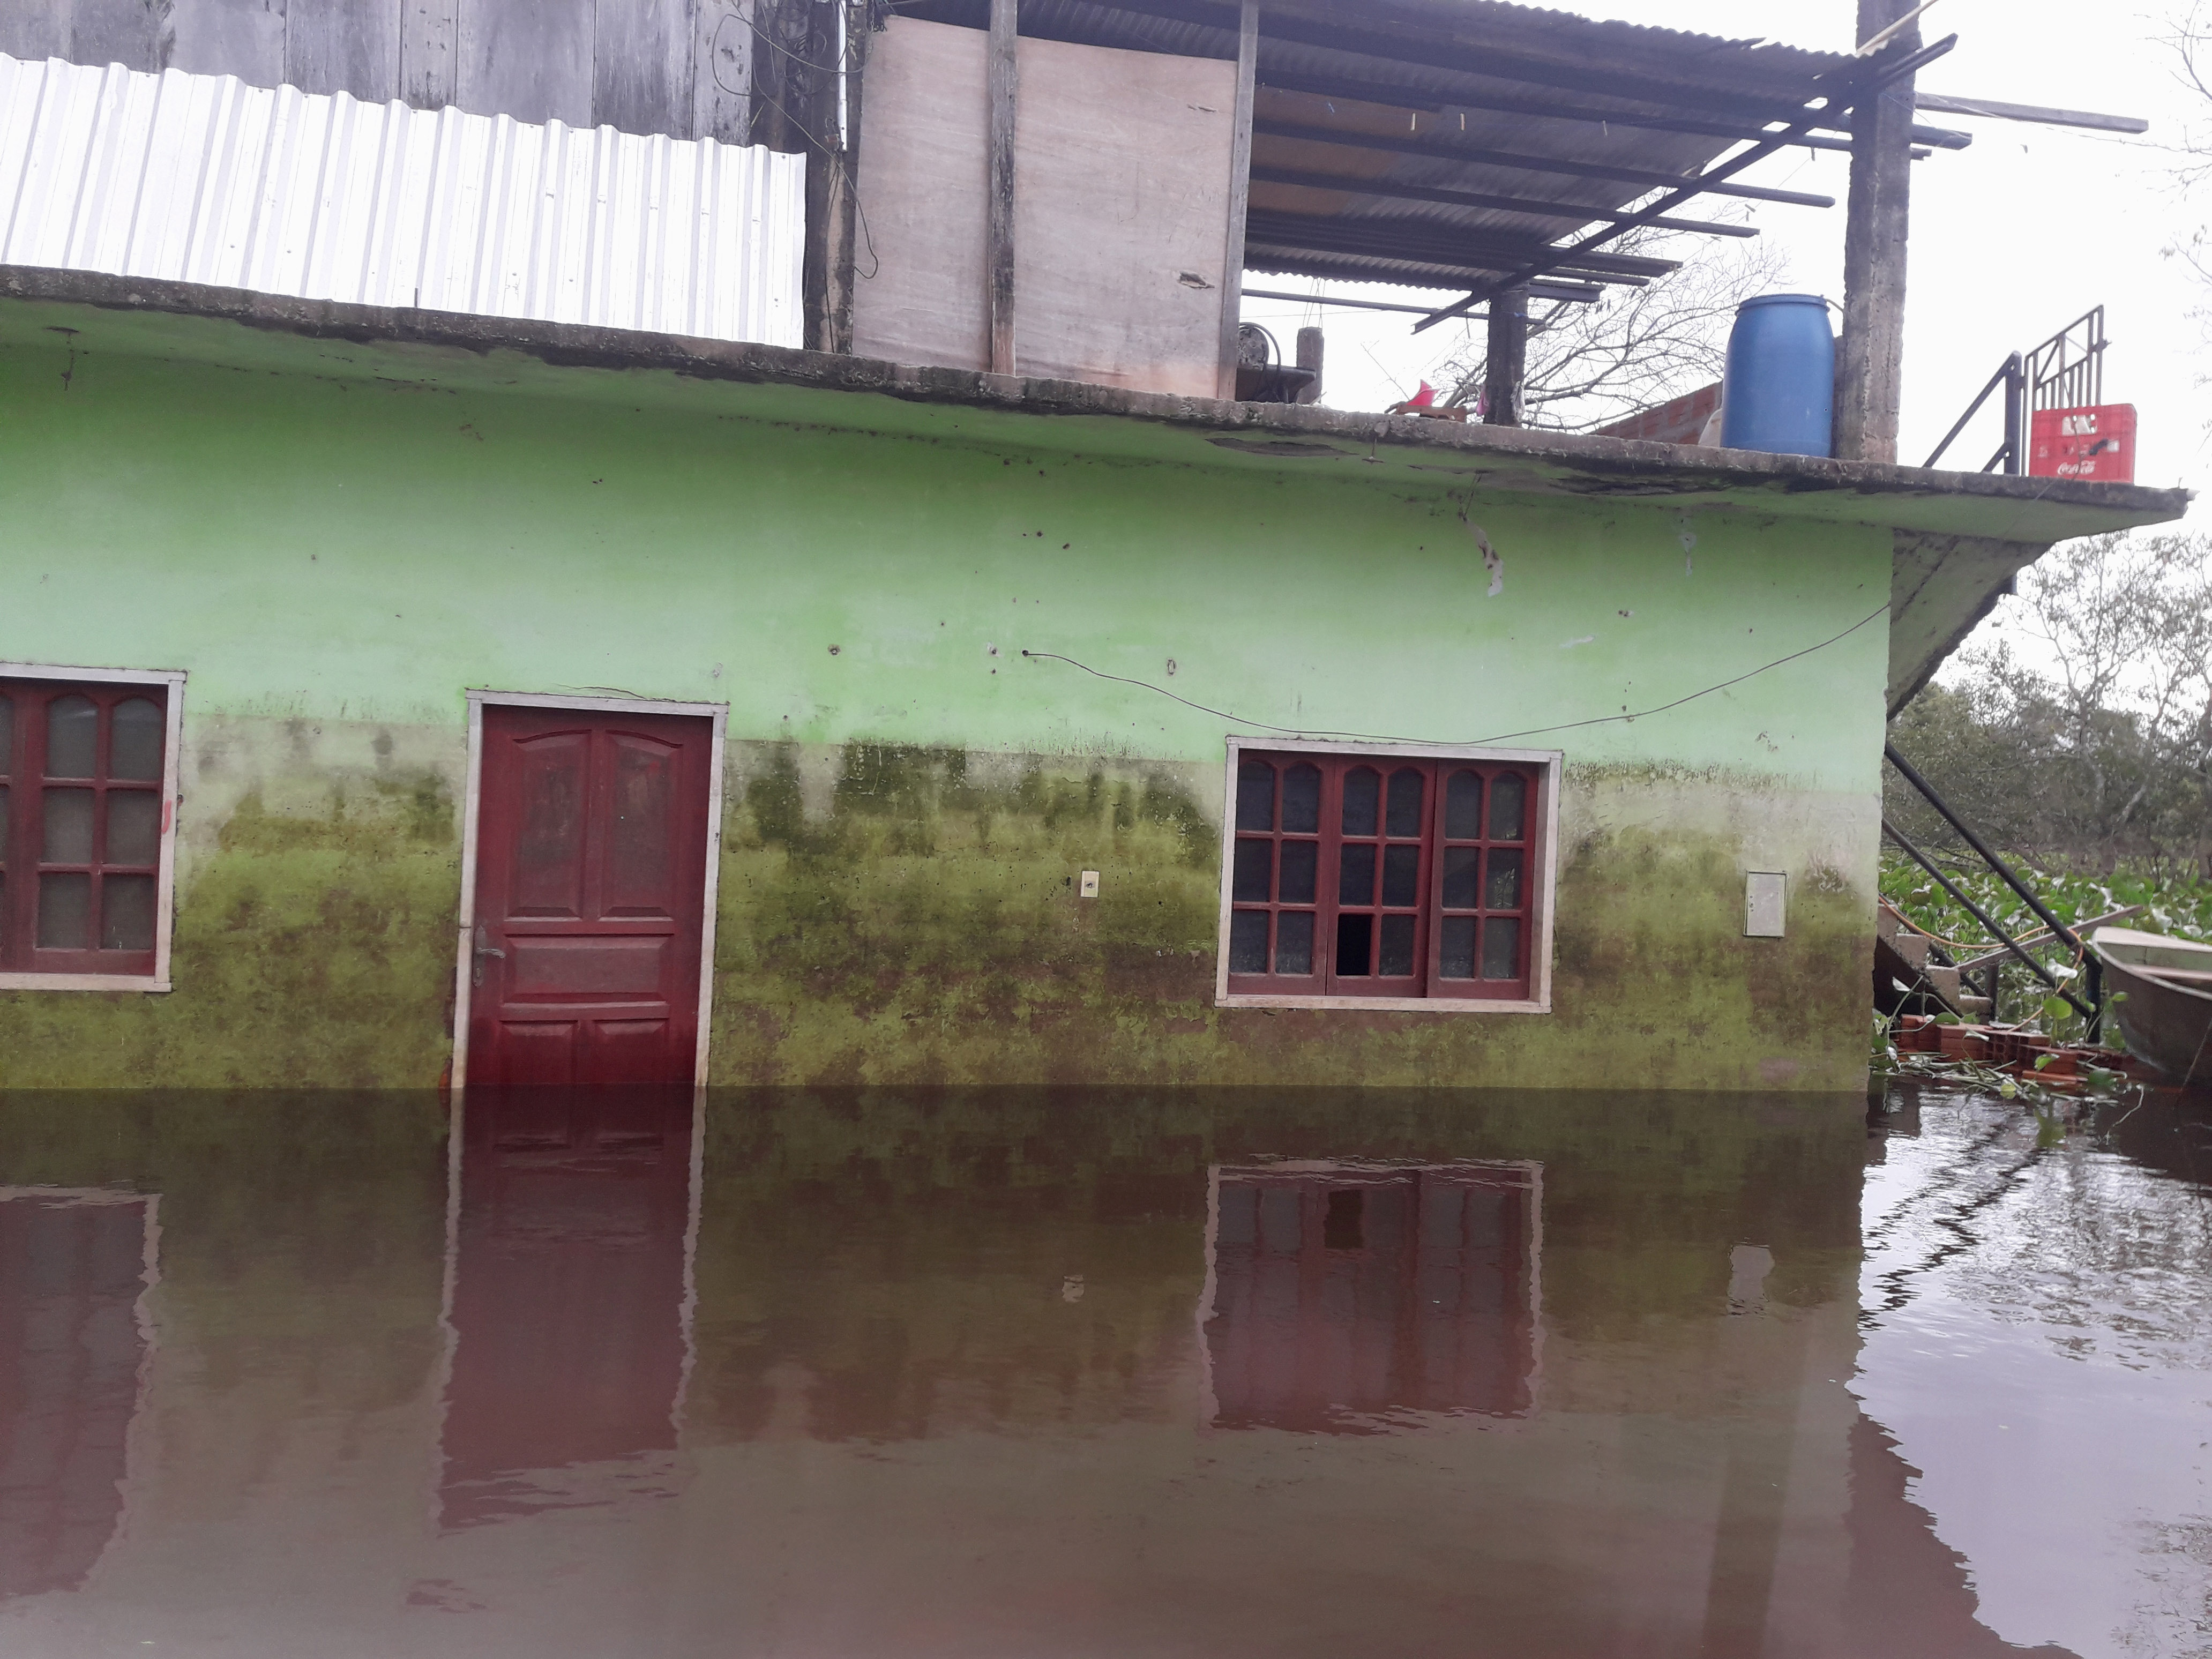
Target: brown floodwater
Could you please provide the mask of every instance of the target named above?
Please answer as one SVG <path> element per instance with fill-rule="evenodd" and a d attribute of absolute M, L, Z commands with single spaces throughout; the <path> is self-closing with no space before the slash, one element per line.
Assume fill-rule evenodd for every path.
<path fill-rule="evenodd" d="M 2014 1102 L 1928 1093 L 1888 1101 L 1654 1095 L 874 1091 L 520 1098 L 252 1094 L 0 1095 L 0 1656 L 330 1656 L 1103 1659 L 1378 1656 L 2204 1655 L 2212 1644 L 2212 1117 L 2166 1100 L 2120 1102 L 2046 1123 Z"/>

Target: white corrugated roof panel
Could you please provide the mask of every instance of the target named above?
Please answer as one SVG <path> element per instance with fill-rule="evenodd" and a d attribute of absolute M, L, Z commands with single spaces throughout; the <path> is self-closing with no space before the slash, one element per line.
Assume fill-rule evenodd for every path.
<path fill-rule="evenodd" d="M 301 297 L 593 325 L 794 347 L 803 344 L 799 282 L 804 235 L 804 157 L 763 149 L 513 120 L 246 85 L 232 77 L 19 61 L 0 53 L 0 261 L 205 283 Z"/>

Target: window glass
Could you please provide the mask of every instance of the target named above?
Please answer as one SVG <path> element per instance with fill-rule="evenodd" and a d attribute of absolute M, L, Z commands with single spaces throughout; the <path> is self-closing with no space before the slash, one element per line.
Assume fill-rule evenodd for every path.
<path fill-rule="evenodd" d="M 1481 834 L 1481 778 L 1473 771 L 1460 771 L 1451 777 L 1447 797 L 1445 832 L 1448 838 L 1456 840 L 1478 840 Z"/>
<path fill-rule="evenodd" d="M 111 718 L 111 749 L 107 775 L 112 779 L 157 782 L 161 775 L 166 732 L 162 711 L 157 704 L 144 697 L 131 697 L 117 703 Z"/>
<path fill-rule="evenodd" d="M 1316 896 L 1318 842 L 1304 841 L 1285 841 L 1281 847 L 1279 897 L 1283 903 L 1312 903 Z"/>
<path fill-rule="evenodd" d="M 1247 761 L 1240 764 L 1235 826 L 1242 831 L 1269 831 L 1274 828 L 1274 769 L 1264 762 Z"/>
<path fill-rule="evenodd" d="M 1393 774 L 1389 789 L 1387 832 L 1392 838 L 1419 836 L 1423 829 L 1424 781 L 1421 773 L 1411 769 L 1401 769 Z"/>
<path fill-rule="evenodd" d="M 1360 768 L 1346 774 L 1343 787 L 1342 833 L 1347 836 L 1371 836 L 1377 833 L 1380 791 L 1380 775 L 1370 769 Z"/>
<path fill-rule="evenodd" d="M 47 748 L 44 774 L 50 778 L 90 779 L 94 775 L 97 744 L 98 708 L 88 697 L 70 694 L 49 702 L 47 713 Z"/>
<path fill-rule="evenodd" d="M 45 823 L 41 860 L 50 864 L 90 864 L 93 860 L 93 815 L 94 792 L 89 789 L 49 788 L 44 791 Z"/>
<path fill-rule="evenodd" d="M 1267 969 L 1268 913 L 1265 911 L 1237 911 L 1232 915 L 1231 940 L 1231 972 L 1248 974 L 1264 973 Z"/>
<path fill-rule="evenodd" d="M 1486 980 L 1512 980 L 1518 975 L 1520 922 L 1516 919 L 1491 917 L 1485 920 L 1482 931 L 1482 977 Z"/>
<path fill-rule="evenodd" d="M 82 872 L 42 873 L 38 886 L 37 942 L 41 949 L 82 950 L 89 948 L 90 875 Z"/>
<path fill-rule="evenodd" d="M 1232 898 L 1239 902 L 1265 903 L 1271 898 L 1273 843 L 1267 840 L 1239 840 L 1236 845 Z"/>
<path fill-rule="evenodd" d="M 107 829 L 106 863 L 121 866 L 149 866 L 158 862 L 161 798 L 154 790 L 111 790 L 107 794 Z"/>
<path fill-rule="evenodd" d="M 1517 774 L 1505 773 L 1496 777 L 1492 781 L 1490 820 L 1490 838 L 1500 841 L 1523 840 L 1526 792 L 1525 780 Z"/>
<path fill-rule="evenodd" d="M 1279 918 L 1274 971 L 1280 975 L 1310 975 L 1313 969 L 1312 954 L 1314 915 L 1311 911 L 1282 912 Z"/>
<path fill-rule="evenodd" d="M 1317 833 L 1320 827 L 1321 773 L 1318 768 L 1307 763 L 1287 768 L 1283 777 L 1282 830 L 1287 833 Z"/>
<path fill-rule="evenodd" d="M 101 949 L 112 951 L 145 951 L 153 949 L 155 916 L 155 878 L 144 874 L 108 874 L 103 878 L 100 906 L 102 927 Z"/>

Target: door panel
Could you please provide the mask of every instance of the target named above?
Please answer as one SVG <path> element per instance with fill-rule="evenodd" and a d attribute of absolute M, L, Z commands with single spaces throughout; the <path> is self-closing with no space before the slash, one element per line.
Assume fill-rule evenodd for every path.
<path fill-rule="evenodd" d="M 708 718 L 486 705 L 484 710 L 467 1080 L 472 1085 L 551 1085 L 690 1082 L 694 1077 L 713 722 Z"/>

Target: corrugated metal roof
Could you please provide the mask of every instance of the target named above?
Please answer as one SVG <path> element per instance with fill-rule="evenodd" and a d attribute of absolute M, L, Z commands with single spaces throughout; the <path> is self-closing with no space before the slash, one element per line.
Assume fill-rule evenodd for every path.
<path fill-rule="evenodd" d="M 792 347 L 802 346 L 803 155 L 514 120 L 247 86 L 234 78 L 20 61 L 0 54 L 0 261 L 205 283 L 287 295 L 617 327 Z"/>
<path fill-rule="evenodd" d="M 1352 258 L 1329 222 L 1379 221 L 1520 244 L 1528 264 L 1542 260 L 1551 243 L 1650 198 L 1654 182 L 1694 174 L 1786 111 L 1800 112 L 1819 82 L 1854 65 L 1849 54 L 1804 51 L 1769 41 L 1706 36 L 1488 0 L 1271 0 L 1259 13 L 1254 167 L 1306 176 L 1306 183 L 1255 177 L 1249 198 L 1255 213 L 1271 212 L 1270 235 L 1247 241 L 1251 268 L 1434 285 L 1472 283 L 1469 273 L 1405 256 Z M 1022 0 L 1022 32 L 1090 45 L 1219 58 L 1236 56 L 1237 10 L 1231 0 Z M 986 18 L 985 0 L 894 0 L 902 13 L 979 27 Z M 1312 237 L 1291 234 L 1299 216 L 1317 222 Z M 1480 204 L 1437 198 L 1437 191 L 1480 195 Z"/>

